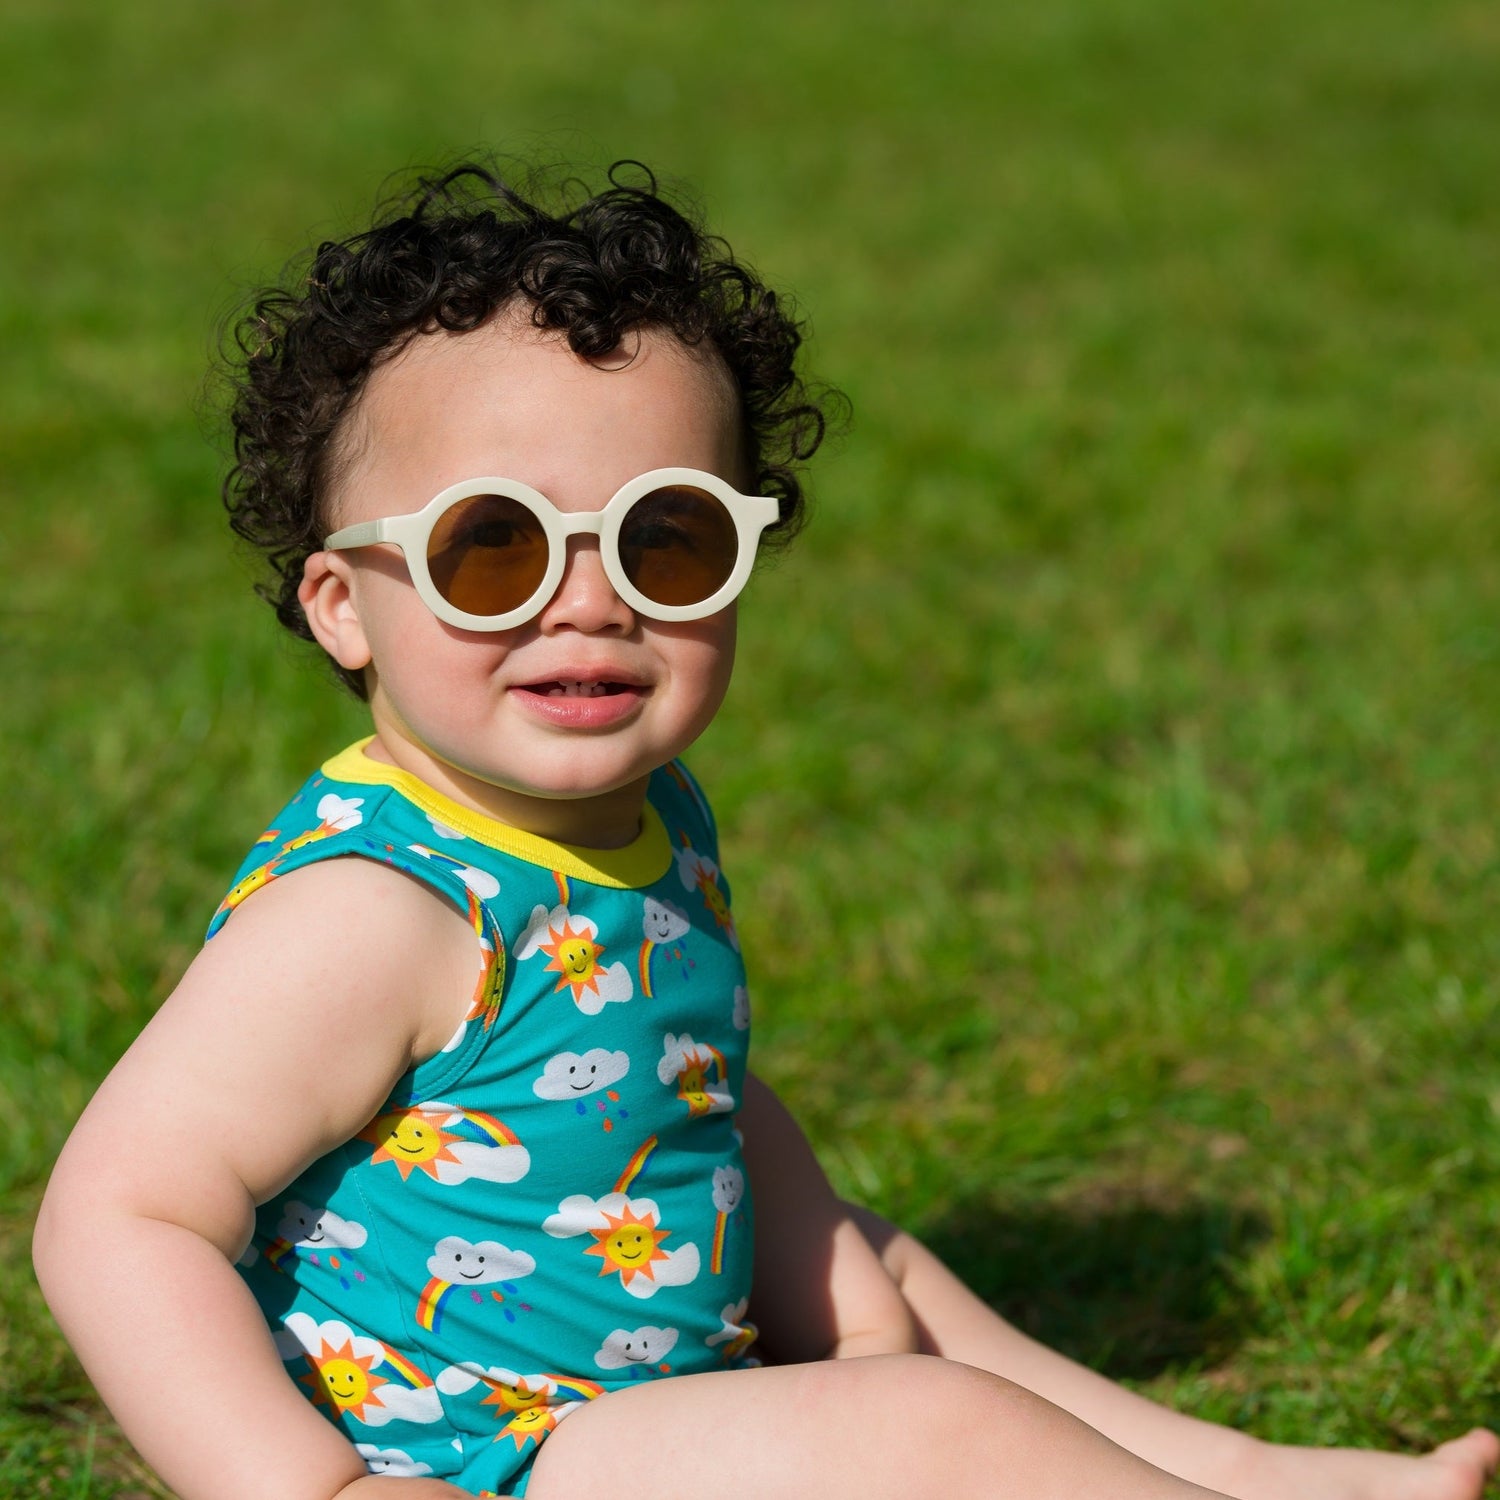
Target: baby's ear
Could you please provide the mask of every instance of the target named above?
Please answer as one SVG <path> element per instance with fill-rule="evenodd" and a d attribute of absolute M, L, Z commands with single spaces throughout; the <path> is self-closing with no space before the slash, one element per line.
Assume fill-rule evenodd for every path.
<path fill-rule="evenodd" d="M 341 667 L 357 673 L 371 663 L 371 654 L 355 603 L 351 582 L 351 570 L 348 561 L 337 552 L 320 551 L 309 556 L 304 563 L 303 578 L 298 590 L 298 598 L 314 637 Z"/>

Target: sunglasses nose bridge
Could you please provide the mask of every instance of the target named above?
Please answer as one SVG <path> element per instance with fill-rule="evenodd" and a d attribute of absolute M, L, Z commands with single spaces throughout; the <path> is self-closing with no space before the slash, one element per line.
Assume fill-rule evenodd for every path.
<path fill-rule="evenodd" d="M 564 538 L 582 534 L 601 535 L 604 527 L 604 510 L 593 511 L 558 512 L 561 533 Z"/>

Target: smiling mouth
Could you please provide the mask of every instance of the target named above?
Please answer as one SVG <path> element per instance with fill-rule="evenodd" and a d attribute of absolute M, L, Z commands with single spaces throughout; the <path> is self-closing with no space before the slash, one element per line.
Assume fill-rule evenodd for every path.
<path fill-rule="evenodd" d="M 527 685 L 526 690 L 547 697 L 587 698 L 613 696 L 634 690 L 634 684 L 615 681 L 585 681 L 574 679 L 559 679 Z"/>

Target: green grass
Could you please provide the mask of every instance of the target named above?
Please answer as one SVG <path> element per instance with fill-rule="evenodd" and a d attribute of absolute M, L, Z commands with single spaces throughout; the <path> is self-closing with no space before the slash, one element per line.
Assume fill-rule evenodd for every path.
<path fill-rule="evenodd" d="M 758 1005 L 758 1065 L 795 1105 L 840 1187 L 919 1229 L 1022 1326 L 1165 1400 L 1276 1438 L 1418 1446 L 1500 1413 L 1500 1195 L 1496 748 L 1500 734 L 1500 285 L 1492 274 L 1500 214 L 1500 24 L 1487 6 L 1454 1 L 1058 0 L 1046 6 L 769 1 L 742 14 L 693 4 L 410 5 L 96 5 L 18 0 L 3 20 L 0 491 L 0 752 L 9 775 L 0 832 L 0 1499 L 150 1493 L 40 1308 L 26 1261 L 27 1219 L 72 1116 L 182 968 L 247 841 L 316 756 L 358 732 L 359 717 L 277 633 L 226 540 L 199 384 L 215 322 L 243 284 L 364 210 L 386 172 L 478 143 L 593 162 L 633 154 L 697 188 L 716 225 L 814 317 L 814 365 L 854 398 L 855 426 L 818 464 L 813 528 L 747 595 L 738 683 L 694 763 L 715 793 Z"/>

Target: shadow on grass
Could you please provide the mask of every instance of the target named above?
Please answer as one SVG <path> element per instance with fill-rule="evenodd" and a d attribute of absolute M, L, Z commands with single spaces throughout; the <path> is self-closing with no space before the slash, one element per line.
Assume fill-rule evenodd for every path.
<path fill-rule="evenodd" d="M 922 1238 L 968 1285 L 1012 1323 L 1049 1346 L 1115 1379 L 1148 1380 L 1169 1370 L 1216 1365 L 1227 1357 L 1253 1329 L 1249 1305 L 1235 1293 L 1232 1268 L 1270 1234 L 1264 1218 L 1224 1204 L 1189 1201 L 1180 1205 L 1114 1204 L 1106 1208 L 1077 1207 L 1014 1213 L 985 1204 L 960 1204 L 925 1226 Z"/>

